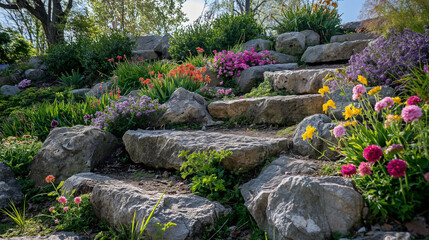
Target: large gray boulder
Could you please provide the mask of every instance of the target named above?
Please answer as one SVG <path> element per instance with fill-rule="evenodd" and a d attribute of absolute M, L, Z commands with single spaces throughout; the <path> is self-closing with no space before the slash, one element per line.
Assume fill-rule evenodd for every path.
<path fill-rule="evenodd" d="M 335 35 L 331 37 L 330 42 L 343 42 L 347 41 L 364 40 L 368 40 L 375 39 L 376 37 L 374 34 L 370 33 L 361 32 L 359 33 L 355 33 L 339 35 Z"/>
<path fill-rule="evenodd" d="M 214 123 L 212 119 L 206 108 L 207 103 L 204 98 L 200 95 L 196 93 L 191 92 L 183 88 L 179 88 L 174 91 L 170 98 L 164 105 L 167 109 L 163 116 L 162 115 L 162 120 L 171 123 L 183 123 L 200 124 L 205 125 Z"/>
<path fill-rule="evenodd" d="M 287 139 L 280 138 L 276 139 L 268 138 L 261 138 L 211 132 L 199 131 L 178 131 L 162 130 L 158 131 L 138 130 L 137 131 L 129 130 L 123 135 L 123 140 L 126 150 L 129 154 L 132 161 L 136 163 L 142 163 L 150 167 L 157 167 L 178 170 L 186 159 L 178 157 L 182 150 L 193 152 L 197 151 L 226 150 L 233 152 L 233 154 L 224 159 L 222 163 L 226 169 L 230 170 L 242 168 L 243 171 L 248 171 L 262 164 L 267 158 L 278 155 L 279 153 L 288 149 L 289 143 Z"/>
<path fill-rule="evenodd" d="M 154 60 L 159 58 L 159 56 L 155 51 L 151 50 L 132 50 L 132 54 L 135 59 L 141 58 L 142 60 L 149 61 Z"/>
<path fill-rule="evenodd" d="M 363 200 L 361 196 L 353 187 L 351 180 L 340 177 L 316 177 L 300 176 L 296 174 L 313 174 L 313 171 L 308 171 L 304 161 L 283 157 L 283 159 L 275 161 L 263 169 L 257 178 L 253 179 L 241 186 L 241 193 L 245 201 L 246 206 L 260 228 L 267 232 L 269 237 L 281 240 L 292 239 L 308 240 L 317 239 L 329 239 L 332 234 L 338 232 L 344 234 L 360 226 L 363 206 Z"/>
<path fill-rule="evenodd" d="M 320 44 L 320 35 L 314 31 L 312 30 L 305 30 L 300 32 L 301 33 L 305 35 L 305 43 L 307 47 L 310 46 L 314 46 Z"/>
<path fill-rule="evenodd" d="M 376 232 L 372 235 L 368 236 L 353 238 L 355 240 L 410 240 L 415 238 L 412 238 L 412 234 L 408 232 L 383 232 L 379 231 L 381 232 Z M 338 240 L 352 240 L 350 239 L 346 238 L 342 238 Z"/>
<path fill-rule="evenodd" d="M 272 51 L 268 51 L 273 57 L 276 62 L 276 64 L 294 63 L 298 62 L 297 61 L 297 58 L 294 56 L 286 54 L 281 53 L 274 51 L 270 50 Z"/>
<path fill-rule="evenodd" d="M 292 91 L 298 94 L 313 94 L 318 93 L 318 91 L 323 85 L 323 80 L 327 74 L 335 71 L 335 68 L 325 68 L 321 69 L 312 69 L 292 70 L 288 70 L 273 72 L 265 72 L 264 75 L 265 79 L 268 79 L 270 83 L 271 83 L 275 90 L 284 90 L 288 92 Z"/>
<path fill-rule="evenodd" d="M 30 80 L 37 80 L 43 78 L 45 76 L 45 72 L 43 70 L 39 69 L 27 69 L 25 72 L 25 77 Z"/>
<path fill-rule="evenodd" d="M 165 194 L 161 200 L 144 232 L 145 239 L 159 239 L 157 233 L 160 229 L 154 224 L 158 223 L 163 224 L 170 222 L 177 224 L 166 231 L 163 239 L 170 240 L 182 240 L 199 239 L 204 231 L 205 228 L 215 223 L 216 219 L 227 214 L 227 209 L 217 202 L 210 201 L 202 197 L 191 194 L 183 194 L 171 195 Z M 91 195 L 91 202 L 96 216 L 102 220 L 106 220 L 111 225 L 119 227 L 120 225 L 129 226 L 132 222 L 134 214 L 140 225 L 142 220 L 150 215 L 161 195 L 159 192 L 149 192 L 125 183 L 117 181 L 99 183 L 93 189 Z"/>
<path fill-rule="evenodd" d="M 348 41 L 341 43 L 336 42 L 327 44 L 314 46 L 307 48 L 302 57 L 301 61 L 308 63 L 322 63 L 338 61 L 344 61 L 349 60 L 351 56 L 355 54 L 360 52 L 367 47 L 371 40 L 357 40 L 355 41 Z"/>
<path fill-rule="evenodd" d="M 295 96 L 297 95 L 267 97 L 251 98 L 213 102 L 208 105 L 208 110 L 211 116 L 216 119 L 227 119 L 232 120 L 243 117 L 256 124 L 270 124 L 293 125 L 299 122 L 306 117 L 318 113 L 322 113 L 322 106 L 325 100 L 318 94 L 312 94 L 308 95 Z"/>
<path fill-rule="evenodd" d="M 97 184 L 110 181 L 116 181 L 116 180 L 107 176 L 102 175 L 89 172 L 84 172 L 86 173 L 79 173 L 72 176 L 68 178 L 64 181 L 63 187 L 63 191 L 68 194 L 70 194 L 73 190 L 75 191 L 74 195 L 77 196 L 84 194 L 86 194 L 91 193 L 93 189 Z"/>
<path fill-rule="evenodd" d="M 75 174 L 83 172 L 88 172 L 100 165 L 108 158 L 115 149 L 117 145 L 117 139 L 110 133 L 93 126 L 86 126 L 78 125 L 73 127 L 65 127 L 55 128 L 51 131 L 38 154 L 34 158 L 33 162 L 31 166 L 30 178 L 39 186 L 46 184 L 45 177 L 49 175 L 54 175 L 58 181 L 62 181 Z"/>
<path fill-rule="evenodd" d="M 278 35 L 276 39 L 276 45 L 275 47 L 276 51 L 280 52 L 284 52 L 284 53 L 293 55 L 302 53 L 304 50 L 306 42 L 306 38 L 304 34 L 303 33 L 295 32 L 289 32 Z"/>
<path fill-rule="evenodd" d="M 2 162 L 0 160 L 0 209 L 2 209 L 8 207 L 10 203 L 10 199 L 15 205 L 21 203 L 23 195 L 19 184 L 15 178 L 15 176 L 11 168 Z"/>
<path fill-rule="evenodd" d="M 69 91 L 69 93 L 70 93 L 75 97 L 85 97 L 86 93 L 87 93 L 92 90 L 89 88 L 82 88 L 80 89 L 74 89 Z"/>
<path fill-rule="evenodd" d="M 254 66 L 241 71 L 241 75 L 235 79 L 236 84 L 238 85 L 241 91 L 246 93 L 251 91 L 252 88 L 258 86 L 256 85 L 264 80 L 264 72 L 271 71 L 277 71 L 291 69 L 295 69 L 299 66 L 295 63 L 289 63 L 287 64 L 272 64 L 260 66 Z"/>
<path fill-rule="evenodd" d="M 242 47 L 246 50 L 248 50 L 248 48 L 253 48 L 255 52 L 256 51 L 270 50 L 271 46 L 271 41 L 262 39 L 254 39 L 247 42 L 243 43 Z"/>
<path fill-rule="evenodd" d="M 169 49 L 171 45 L 169 43 L 170 36 L 167 34 L 162 37 L 162 44 L 161 48 L 162 57 L 166 59 L 171 59 L 171 55 L 170 54 Z"/>
<path fill-rule="evenodd" d="M 142 36 L 137 39 L 137 45 L 135 49 L 136 50 L 151 50 L 157 52 L 162 52 L 163 38 L 162 36 Z"/>
<path fill-rule="evenodd" d="M 94 96 L 97 98 L 101 98 L 103 95 L 104 94 L 110 91 L 113 85 L 113 81 L 111 80 L 105 82 L 99 83 L 93 86 L 89 91 L 85 93 L 85 96 Z"/>
<path fill-rule="evenodd" d="M 89 240 L 89 238 L 85 236 L 82 236 L 72 232 L 55 232 L 57 233 L 50 234 L 46 236 L 35 236 L 31 237 L 31 236 L 18 237 L 8 238 L 8 240 Z"/>
<path fill-rule="evenodd" d="M 325 152 L 325 157 L 332 159 L 337 157 L 338 153 L 335 152 L 329 149 L 329 147 L 326 143 L 315 136 L 317 131 L 319 137 L 323 138 L 331 142 L 335 142 L 337 141 L 330 131 L 338 124 L 332 122 L 332 121 L 327 115 L 323 114 L 316 114 L 306 118 L 298 124 L 293 140 L 293 151 L 301 155 L 316 158 L 320 157 L 320 152 Z M 309 125 L 316 128 L 316 131 L 313 135 L 313 139 L 309 140 L 313 146 L 313 147 L 308 144 L 307 140 L 303 140 L 302 136 L 306 131 L 307 126 Z M 316 149 L 312 148 L 315 147 Z"/>
<path fill-rule="evenodd" d="M 340 26 L 340 28 L 342 31 L 349 32 L 355 32 L 360 28 L 362 27 L 361 21 L 356 21 L 352 22 L 348 22 Z"/>
<path fill-rule="evenodd" d="M 0 90 L 1 94 L 6 95 L 14 95 L 19 94 L 21 90 L 18 87 L 14 86 L 6 85 L 2 85 L 4 86 L 1 86 Z"/>

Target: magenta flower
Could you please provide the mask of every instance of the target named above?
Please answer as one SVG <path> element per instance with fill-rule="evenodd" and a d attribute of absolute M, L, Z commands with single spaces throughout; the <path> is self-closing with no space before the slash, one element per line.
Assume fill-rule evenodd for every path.
<path fill-rule="evenodd" d="M 400 144 L 394 144 L 390 146 L 385 150 L 385 154 L 389 154 L 390 153 L 394 154 L 397 153 L 403 149 L 403 146 Z"/>
<path fill-rule="evenodd" d="M 50 207 L 49 210 L 49 212 L 51 212 L 56 208 L 54 207 Z"/>
<path fill-rule="evenodd" d="M 58 224 L 59 220 L 57 219 L 55 219 L 54 222 L 56 224 Z"/>
<path fill-rule="evenodd" d="M 367 161 L 371 162 L 375 162 L 379 160 L 383 154 L 383 152 L 381 148 L 379 146 L 375 145 L 369 145 L 369 146 L 365 148 L 363 152 L 363 156 Z"/>
<path fill-rule="evenodd" d="M 62 204 L 66 204 L 67 202 L 67 200 L 64 196 L 60 196 L 62 197 L 59 197 L 58 201 Z"/>
<path fill-rule="evenodd" d="M 80 204 L 81 202 L 81 197 L 75 197 L 74 200 L 75 204 Z"/>
<path fill-rule="evenodd" d="M 54 128 L 59 125 L 59 122 L 55 120 L 52 120 L 51 125 L 52 128 Z"/>
<path fill-rule="evenodd" d="M 337 138 L 344 136 L 346 132 L 346 130 L 343 126 L 339 125 L 335 127 L 333 131 L 334 132 L 334 136 Z"/>
<path fill-rule="evenodd" d="M 429 172 L 427 172 L 424 176 L 425 180 L 428 181 L 429 181 Z"/>
<path fill-rule="evenodd" d="M 356 175 L 356 166 L 352 164 L 348 164 L 343 166 L 342 165 L 341 172 L 344 177 L 352 177 L 355 173 Z"/>
<path fill-rule="evenodd" d="M 362 96 L 365 92 L 366 91 L 364 86 L 361 84 L 357 85 L 353 88 L 353 100 L 356 100 Z"/>
<path fill-rule="evenodd" d="M 69 207 L 64 207 L 64 209 L 63 207 L 64 211 L 68 211 L 69 209 Z"/>
<path fill-rule="evenodd" d="M 405 176 L 406 168 L 406 162 L 400 159 L 394 159 L 387 164 L 387 170 L 390 176 L 395 177 L 403 177 Z"/>
<path fill-rule="evenodd" d="M 418 120 L 423 114 L 421 108 L 415 105 L 411 105 L 404 108 L 401 113 L 401 116 L 404 121 L 408 123 L 415 121 L 419 121 Z"/>
<path fill-rule="evenodd" d="M 375 109 L 378 113 L 379 112 L 383 109 L 387 107 L 389 105 L 384 101 L 382 100 L 380 101 L 375 104 Z"/>
<path fill-rule="evenodd" d="M 371 175 L 372 173 L 372 167 L 370 163 L 366 162 L 361 162 L 358 168 L 359 172 L 359 175 L 363 176 L 367 175 Z"/>
<path fill-rule="evenodd" d="M 417 105 L 417 104 L 422 102 L 422 100 L 417 96 L 412 96 L 406 101 L 408 102 L 406 102 L 408 106 L 411 105 Z"/>

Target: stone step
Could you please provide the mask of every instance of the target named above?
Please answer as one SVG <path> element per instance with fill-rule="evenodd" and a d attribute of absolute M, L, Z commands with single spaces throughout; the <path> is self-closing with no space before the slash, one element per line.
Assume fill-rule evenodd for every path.
<path fill-rule="evenodd" d="M 242 71 L 240 76 L 236 78 L 235 79 L 236 84 L 238 85 L 241 91 L 246 93 L 251 91 L 252 87 L 257 87 L 258 84 L 264 80 L 264 72 L 271 72 L 283 70 L 295 69 L 298 67 L 297 63 L 289 63 L 285 64 L 272 64 L 260 66 L 254 66 L 246 69 Z"/>
<path fill-rule="evenodd" d="M 241 99 L 236 100 L 218 101 L 212 103 L 208 105 L 208 110 L 211 116 L 216 119 L 230 120 L 234 120 L 238 118 L 244 118 L 256 124 L 268 124 L 293 125 L 298 123 L 303 119 L 308 116 L 319 113 L 322 113 L 322 106 L 325 100 L 318 94 L 311 94 L 307 95 L 295 96 L 297 95 L 283 96 L 265 97 Z"/>
<path fill-rule="evenodd" d="M 123 141 L 126 149 L 129 154 L 132 161 L 136 163 L 143 163 L 145 166 L 179 170 L 185 159 L 178 157 L 182 150 L 193 152 L 197 151 L 226 150 L 233 152 L 233 154 L 221 161 L 227 170 L 241 169 L 244 173 L 264 163 L 267 158 L 275 156 L 288 149 L 292 140 L 284 138 L 264 138 L 234 135 L 215 132 L 195 131 L 183 131 L 161 130 L 157 131 L 143 130 L 128 130 L 123 137 Z"/>
<path fill-rule="evenodd" d="M 359 32 L 360 33 L 355 33 L 339 35 L 335 35 L 331 37 L 330 41 L 331 43 L 336 42 L 354 41 L 357 40 L 371 40 L 376 38 L 376 36 L 375 35 L 371 33 Z"/>
<path fill-rule="evenodd" d="M 156 192 L 148 191 L 125 182 L 117 180 L 104 176 L 92 173 L 81 173 L 71 177 L 64 182 L 64 187 L 67 192 L 75 190 L 81 194 L 90 193 L 90 200 L 94 211 L 97 217 L 102 220 L 106 220 L 111 226 L 119 227 L 121 225 L 130 227 L 135 212 L 136 220 L 140 222 L 139 227 L 144 217 L 148 217 L 162 195 L 163 188 Z M 199 239 L 204 232 L 205 228 L 214 224 L 216 219 L 229 213 L 226 208 L 218 202 L 210 201 L 202 197 L 192 194 L 168 194 L 166 193 L 161 200 L 144 232 L 144 239 L 159 239 L 157 233 L 160 229 L 154 224 L 159 223 L 163 225 L 169 222 L 177 224 L 166 231 L 163 239 L 172 240 Z"/>
<path fill-rule="evenodd" d="M 301 61 L 308 63 L 323 63 L 339 61 L 345 61 L 349 60 L 351 56 L 362 51 L 364 49 L 365 49 L 372 40 L 357 40 L 355 41 L 348 41 L 340 43 L 336 42 L 328 44 L 318 45 L 307 48 L 302 57 Z"/>
<path fill-rule="evenodd" d="M 335 72 L 336 68 L 324 68 L 320 69 L 312 69 L 292 70 L 288 70 L 273 72 L 264 72 L 264 78 L 269 80 L 269 81 L 275 90 L 284 90 L 288 92 L 292 91 L 298 94 L 316 94 L 323 85 L 323 80 L 327 74 Z"/>

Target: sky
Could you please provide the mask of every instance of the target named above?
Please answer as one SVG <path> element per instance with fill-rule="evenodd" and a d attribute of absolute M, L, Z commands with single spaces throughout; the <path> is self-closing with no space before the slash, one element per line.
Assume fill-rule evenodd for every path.
<path fill-rule="evenodd" d="M 342 14 L 342 23 L 346 23 L 348 22 L 361 20 L 357 17 L 359 17 L 360 11 L 365 1 L 366 0 L 343 0 L 338 2 L 339 13 Z M 188 24 L 192 22 L 199 17 L 204 6 L 204 0 L 187 0 L 183 6 L 183 10 L 186 14 L 189 20 Z"/>

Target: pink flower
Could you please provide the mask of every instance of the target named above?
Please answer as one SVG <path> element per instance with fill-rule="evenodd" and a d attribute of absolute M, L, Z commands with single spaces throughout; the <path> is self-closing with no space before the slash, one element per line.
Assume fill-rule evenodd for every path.
<path fill-rule="evenodd" d="M 64 196 L 60 196 L 62 197 L 59 197 L 58 201 L 62 204 L 66 204 L 67 202 L 67 200 Z"/>
<path fill-rule="evenodd" d="M 51 212 L 56 208 L 54 207 L 50 207 L 49 210 L 49 212 Z"/>
<path fill-rule="evenodd" d="M 361 84 L 357 85 L 353 88 L 353 100 L 356 100 L 362 96 L 365 92 L 366 91 L 364 86 Z"/>
<path fill-rule="evenodd" d="M 418 121 L 419 118 L 423 115 L 422 112 L 421 108 L 415 105 L 411 105 L 406 107 L 402 110 L 401 115 L 402 119 L 406 122 L 409 123 L 413 121 Z"/>
<path fill-rule="evenodd" d="M 75 204 L 80 204 L 81 202 L 81 197 L 75 197 L 74 200 Z"/>
<path fill-rule="evenodd" d="M 387 170 L 390 176 L 397 177 L 401 177 L 405 176 L 406 166 L 406 162 L 400 159 L 395 159 L 393 160 L 387 164 Z"/>
<path fill-rule="evenodd" d="M 367 161 L 371 162 L 375 162 L 379 160 L 383 154 L 383 152 L 379 146 L 375 145 L 369 145 L 369 146 L 365 148 L 363 152 L 363 156 Z"/>
<path fill-rule="evenodd" d="M 359 175 L 363 176 L 367 175 L 371 175 L 372 173 L 372 167 L 370 163 L 366 162 L 361 162 L 358 168 L 359 172 Z"/>
<path fill-rule="evenodd" d="M 427 172 L 424 176 L 425 180 L 428 181 L 429 181 L 429 172 Z"/>
<path fill-rule="evenodd" d="M 223 81 L 222 80 L 219 84 L 219 85 L 223 85 Z M 219 76 L 218 77 L 219 79 Z"/>
<path fill-rule="evenodd" d="M 394 144 L 390 146 L 385 150 L 386 155 L 387 154 L 391 153 L 394 154 L 398 152 L 403 149 L 403 146 L 400 144 Z"/>
<path fill-rule="evenodd" d="M 333 131 L 334 132 L 334 136 L 337 138 L 341 137 L 345 135 L 346 130 L 343 126 L 339 125 L 335 127 Z"/>
<path fill-rule="evenodd" d="M 55 219 L 54 222 L 56 224 L 58 224 L 59 220 L 57 219 Z"/>
<path fill-rule="evenodd" d="M 341 172 L 344 177 L 352 177 L 355 173 L 356 175 L 356 166 L 352 164 L 348 164 L 343 166 L 342 165 Z"/>
<path fill-rule="evenodd" d="M 239 99 L 242 99 L 244 97 L 240 96 Z"/>
<path fill-rule="evenodd" d="M 394 100 L 390 97 L 386 97 L 381 100 L 384 101 L 390 109 L 394 104 Z"/>
<path fill-rule="evenodd" d="M 63 207 L 64 211 L 68 211 L 69 209 L 69 207 L 64 207 L 64 209 Z"/>
<path fill-rule="evenodd" d="M 407 105 L 417 105 L 417 104 L 422 102 L 422 100 L 417 96 L 412 96 L 407 100 L 406 104 L 407 102 Z"/>
<path fill-rule="evenodd" d="M 227 89 L 229 90 L 225 90 L 225 95 L 227 95 L 233 90 L 231 89 Z"/>
<path fill-rule="evenodd" d="M 381 112 L 379 111 L 387 107 L 389 105 L 384 101 L 382 100 L 378 102 L 375 104 L 375 109 L 377 112 Z"/>

